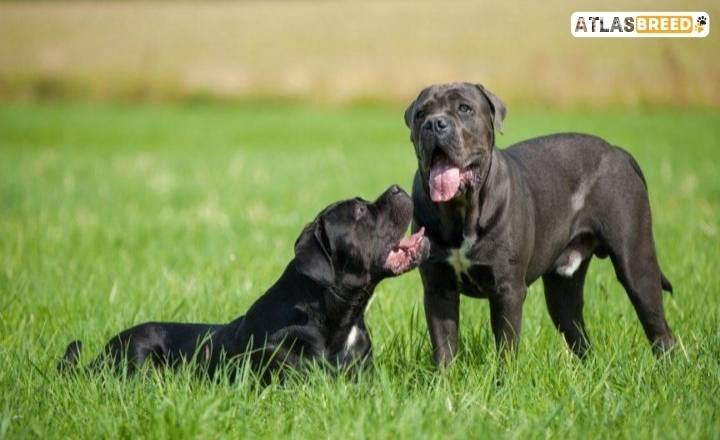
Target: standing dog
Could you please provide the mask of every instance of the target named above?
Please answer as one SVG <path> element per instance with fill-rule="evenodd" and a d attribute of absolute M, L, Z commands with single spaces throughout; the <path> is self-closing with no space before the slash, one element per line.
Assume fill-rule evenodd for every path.
<path fill-rule="evenodd" d="M 295 256 L 277 282 L 249 308 L 246 314 L 225 325 L 157 322 L 144 323 L 121 332 L 108 342 L 102 355 L 90 365 L 91 371 L 108 362 L 115 370 L 126 368 L 131 374 L 148 360 L 159 366 L 174 366 L 193 358 L 211 374 L 223 361 L 249 355 L 252 367 L 266 374 L 285 366 L 300 368 L 304 362 L 314 361 L 342 369 L 358 362 L 368 361 L 371 356 L 371 341 L 363 319 L 365 309 L 377 284 L 385 278 L 399 275 L 417 266 L 429 253 L 429 243 L 421 230 L 409 237 L 402 238 L 412 219 L 412 199 L 400 187 L 393 185 L 373 203 L 357 198 L 335 203 L 325 209 L 306 227 L 295 243 Z M 69 345 L 59 366 L 61 370 L 77 363 L 81 346 L 78 340 Z"/>
<path fill-rule="evenodd" d="M 445 365 L 455 356 L 458 342 L 459 293 L 489 299 L 492 328 L 498 348 L 515 347 L 520 333 L 522 312 L 527 286 L 542 276 L 547 306 L 554 323 L 576 355 L 583 357 L 589 348 L 582 312 L 584 279 L 592 256 L 609 257 L 656 353 L 668 351 L 675 343 L 663 311 L 662 290 L 672 291 L 672 287 L 659 268 L 654 244 L 646 183 L 637 162 L 625 151 L 593 136 L 581 134 L 556 134 L 524 141 L 501 151 L 495 148 L 495 130 L 499 131 L 507 110 L 501 100 L 482 86 L 464 83 L 427 86 L 405 112 L 405 121 L 410 129 L 418 164 L 413 186 L 414 230 L 424 228 L 431 243 L 431 255 L 420 267 L 424 290 L 425 310 L 436 364 Z"/>

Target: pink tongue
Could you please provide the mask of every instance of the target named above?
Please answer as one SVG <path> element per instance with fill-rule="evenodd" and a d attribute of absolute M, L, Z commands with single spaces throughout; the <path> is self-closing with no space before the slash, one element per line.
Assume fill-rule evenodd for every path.
<path fill-rule="evenodd" d="M 431 199 L 435 202 L 444 202 L 452 199 L 458 192 L 460 184 L 460 168 L 451 165 L 444 157 L 434 161 L 431 168 L 429 181 L 430 193 Z"/>
<path fill-rule="evenodd" d="M 406 249 L 415 246 L 424 236 L 424 227 L 421 227 L 417 232 L 411 235 L 400 240 L 398 247 L 402 249 Z"/>

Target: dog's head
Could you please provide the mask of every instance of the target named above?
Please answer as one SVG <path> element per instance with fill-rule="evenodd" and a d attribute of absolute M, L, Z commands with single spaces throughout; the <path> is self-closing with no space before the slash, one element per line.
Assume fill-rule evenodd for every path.
<path fill-rule="evenodd" d="M 403 238 L 412 218 L 413 204 L 407 193 L 394 184 L 373 202 L 357 198 L 334 203 L 322 211 L 315 220 L 306 226 L 295 244 L 295 262 L 297 270 L 320 284 L 342 290 L 354 290 L 372 287 L 384 278 L 399 275 L 412 269 L 429 255 L 429 243 L 422 229 L 409 237 Z"/>
<path fill-rule="evenodd" d="M 434 202 L 447 202 L 470 187 L 483 181 L 489 169 L 495 130 L 502 132 L 502 122 L 506 114 L 506 107 L 500 99 L 481 85 L 465 83 L 430 85 L 420 93 L 416 100 L 410 104 L 405 113 L 405 122 L 411 130 L 411 139 L 414 145 L 420 171 L 425 182 L 431 198 Z"/>

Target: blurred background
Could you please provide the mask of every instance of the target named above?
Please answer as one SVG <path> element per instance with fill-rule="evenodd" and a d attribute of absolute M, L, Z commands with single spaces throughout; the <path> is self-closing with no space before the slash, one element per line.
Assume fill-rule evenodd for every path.
<path fill-rule="evenodd" d="M 323 102 L 405 102 L 427 83 L 461 80 L 482 82 L 509 103 L 548 106 L 720 106 L 720 40 L 713 31 L 706 39 L 574 39 L 569 32 L 570 13 L 582 10 L 674 10 L 707 11 L 711 17 L 719 16 L 720 4 L 716 1 L 602 1 L 568 2 L 553 0 L 540 2 L 413 2 L 409 1 L 333 2 L 326 1 L 150 2 L 57 2 L 0 2 L 0 100 L 82 99 L 136 101 L 166 101 L 271 99 Z"/>

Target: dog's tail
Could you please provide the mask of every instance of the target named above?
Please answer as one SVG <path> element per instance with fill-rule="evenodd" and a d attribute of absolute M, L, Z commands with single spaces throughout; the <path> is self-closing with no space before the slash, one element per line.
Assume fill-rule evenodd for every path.
<path fill-rule="evenodd" d="M 671 283 L 661 271 L 661 281 L 662 289 L 672 294 L 673 292 L 673 287 Z"/>
<path fill-rule="evenodd" d="M 618 147 L 626 156 L 631 166 L 636 173 L 640 178 L 647 191 L 647 183 L 644 175 L 639 165 L 632 155 L 628 152 L 622 148 Z M 662 290 L 666 291 L 672 294 L 673 292 L 673 287 L 671 283 L 661 271 L 661 282 Z"/>
<path fill-rule="evenodd" d="M 60 373 L 66 373 L 71 371 L 75 369 L 79 362 L 80 354 L 82 350 L 82 342 L 79 340 L 74 340 L 68 344 L 63 357 L 58 364 L 57 368 Z"/>

